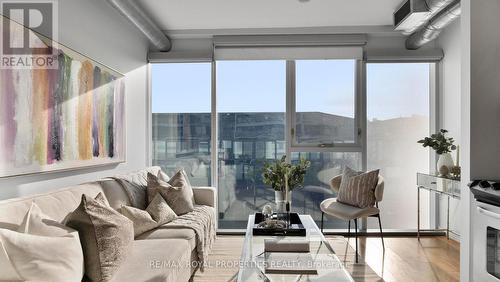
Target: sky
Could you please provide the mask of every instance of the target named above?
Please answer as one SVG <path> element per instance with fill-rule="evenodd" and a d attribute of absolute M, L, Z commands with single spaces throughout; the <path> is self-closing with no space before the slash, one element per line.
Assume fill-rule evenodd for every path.
<path fill-rule="evenodd" d="M 218 61 L 216 68 L 217 106 L 218 112 L 284 112 L 286 92 L 286 61 Z M 369 120 L 377 119 L 381 120 L 416 115 L 429 115 L 429 63 L 392 63 L 390 64 L 367 64 L 367 114 Z M 354 60 L 314 60 L 312 61 L 296 61 L 296 111 L 316 111 L 350 117 L 354 117 L 355 65 Z M 210 113 L 211 101 L 211 63 L 199 63 L 175 64 L 152 64 L 152 113 Z"/>

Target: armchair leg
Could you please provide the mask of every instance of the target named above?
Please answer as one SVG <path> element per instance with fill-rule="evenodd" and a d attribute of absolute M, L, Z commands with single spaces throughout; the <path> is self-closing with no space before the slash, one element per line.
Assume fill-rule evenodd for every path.
<path fill-rule="evenodd" d="M 385 247 L 383 235 L 382 229 L 381 222 L 380 214 L 377 214 L 378 221 L 379 223 L 380 235 L 382 242 L 383 249 L 385 249 Z"/>
<path fill-rule="evenodd" d="M 350 230 L 351 224 L 351 220 L 349 220 L 348 223 L 348 241 L 350 237 Z"/>
<path fill-rule="evenodd" d="M 324 216 L 324 212 L 322 212 L 321 219 L 321 233 L 323 233 L 323 228 Z"/>
<path fill-rule="evenodd" d="M 356 253 L 355 262 L 358 263 L 358 224 L 357 219 L 354 219 L 355 227 L 355 245 L 356 243 L 355 251 Z"/>

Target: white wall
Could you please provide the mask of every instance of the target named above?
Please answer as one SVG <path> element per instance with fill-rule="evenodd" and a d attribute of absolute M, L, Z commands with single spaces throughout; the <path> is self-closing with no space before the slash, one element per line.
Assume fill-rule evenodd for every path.
<path fill-rule="evenodd" d="M 462 79 L 463 83 L 462 90 L 462 139 L 469 142 L 470 150 L 466 156 L 468 161 L 467 176 L 466 180 L 479 179 L 500 180 L 500 148 L 498 140 L 500 139 L 500 89 L 500 70 L 498 66 L 500 50 L 500 34 L 498 30 L 500 23 L 499 13 L 500 9 L 500 2 L 496 0 L 486 0 L 478 1 L 464 0 L 462 4 L 462 15 L 463 20 L 462 27 L 463 46 L 462 65 Z M 485 238 L 471 238 L 472 231 L 475 227 L 472 219 L 474 211 L 471 193 L 467 193 L 467 198 L 463 200 L 463 208 L 466 224 L 463 230 L 469 234 L 462 242 L 461 251 L 461 280 L 466 281 L 480 281 L 470 275 L 472 268 L 479 269 L 484 266 L 475 265 L 472 249 L 477 246 L 476 242 L 482 247 L 485 243 Z"/>
<path fill-rule="evenodd" d="M 470 104 L 471 100 L 470 77 L 471 66 L 470 62 L 471 42 L 471 0 L 461 0 L 461 23 L 460 27 L 461 41 L 461 143 L 463 148 L 461 151 L 461 177 L 462 181 L 461 208 L 462 225 L 460 243 L 460 281 L 470 281 L 471 265 L 471 249 L 470 238 L 471 230 L 470 223 L 471 221 L 470 216 L 472 196 L 466 184 L 470 179 L 470 139 L 471 135 L 470 116 Z"/>
<path fill-rule="evenodd" d="M 146 58 L 148 46 L 147 40 L 125 19 L 103 1 L 99 0 L 64 0 L 59 2 L 59 42 L 105 65 L 125 74 L 126 86 L 127 162 L 123 164 L 77 170 L 65 172 L 57 172 L 0 179 L 0 200 L 15 197 L 52 190 L 67 186 L 97 179 L 103 177 L 144 167 L 147 163 L 146 151 L 148 138 L 146 129 L 147 121 L 147 88 L 148 84 Z"/>
<path fill-rule="evenodd" d="M 439 128 L 443 128 L 449 130 L 449 136 L 456 140 L 455 144 L 461 145 L 461 102 L 460 98 L 461 82 L 461 60 L 460 21 L 457 20 L 445 29 L 436 41 L 436 45 L 444 50 L 444 58 L 439 64 L 439 76 L 440 80 L 439 89 Z M 461 220 L 460 215 L 460 201 L 454 199 L 450 199 L 450 229 L 459 233 Z M 447 203 L 444 196 L 439 203 L 439 218 L 438 223 L 441 228 L 446 228 L 446 223 Z M 456 162 L 456 150 L 451 154 Z"/>

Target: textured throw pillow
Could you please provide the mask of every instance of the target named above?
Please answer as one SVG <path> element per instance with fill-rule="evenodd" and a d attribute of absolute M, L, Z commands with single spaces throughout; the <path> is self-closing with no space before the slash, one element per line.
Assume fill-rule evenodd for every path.
<path fill-rule="evenodd" d="M 111 178 L 118 182 L 122 186 L 130 201 L 132 207 L 144 210 L 147 206 L 149 202 L 147 198 L 147 174 L 152 173 L 156 175 L 161 172 L 162 180 L 167 182 L 169 179 L 168 175 L 163 172 L 160 167 L 150 167 L 138 171 L 129 173 L 122 175 L 117 175 Z"/>
<path fill-rule="evenodd" d="M 167 223 L 171 221 L 177 217 L 173 211 L 168 205 L 161 195 L 157 193 L 157 194 L 153 200 L 149 205 L 146 210 L 143 210 L 128 206 L 122 206 L 120 210 L 121 213 L 132 221 L 134 226 L 134 236 L 136 237 L 143 233 L 155 228 L 160 225 Z"/>
<path fill-rule="evenodd" d="M 160 179 L 160 178 L 148 172 L 148 185 L 147 189 L 148 197 L 148 203 L 151 203 L 158 192 L 162 196 L 174 212 L 178 215 L 182 215 L 194 210 L 194 196 L 192 188 L 185 172 L 181 169 L 166 182 Z"/>
<path fill-rule="evenodd" d="M 19 228 L 19 232 L 0 228 L 0 281 L 81 281 L 84 273 L 83 263 L 84 264 L 83 255 L 79 239 L 78 232 L 67 227 L 55 221 L 44 215 L 37 205 L 33 203 L 32 204 Z"/>
<path fill-rule="evenodd" d="M 337 199 L 338 202 L 343 203 L 362 208 L 371 207 L 375 205 L 376 199 L 374 193 L 378 179 L 379 170 L 375 170 L 364 173 L 358 172 L 355 171 L 346 166 L 343 173 L 340 187 Z"/>
<path fill-rule="evenodd" d="M 154 220 L 148 212 L 134 207 L 128 206 L 122 206 L 120 209 L 120 213 L 121 213 L 128 218 L 133 222 L 134 234 L 135 238 L 141 234 L 157 227 L 158 223 Z"/>
<path fill-rule="evenodd" d="M 105 204 L 103 195 L 99 193 L 95 200 L 86 195 L 82 195 L 81 202 L 77 209 L 70 214 L 66 222 L 66 225 L 79 231 L 85 262 L 85 274 L 91 281 L 110 281 L 126 257 L 131 248 L 134 237 L 133 223 L 129 219 Z"/>
<path fill-rule="evenodd" d="M 146 210 L 151 216 L 158 224 L 159 225 L 165 224 L 171 221 L 177 217 L 176 213 L 170 207 L 165 200 L 158 192 L 152 201 L 148 206 Z"/>

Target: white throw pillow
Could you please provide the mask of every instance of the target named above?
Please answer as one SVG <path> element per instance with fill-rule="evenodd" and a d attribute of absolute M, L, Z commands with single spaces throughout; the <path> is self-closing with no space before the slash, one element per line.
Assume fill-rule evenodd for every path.
<path fill-rule="evenodd" d="M 72 232 L 77 231 L 64 225 L 52 219 L 48 216 L 44 214 L 38 206 L 34 203 L 32 203 L 30 209 L 29 209 L 17 231 L 21 233 L 31 234 L 32 235 L 49 236 L 53 237 L 64 236 Z"/>
<path fill-rule="evenodd" d="M 84 273 L 84 266 L 83 254 L 79 239 L 78 232 L 71 229 L 51 219 L 47 216 L 43 214 L 36 204 L 32 203 L 23 222 L 19 228 L 22 232 L 18 232 L 6 229 L 0 229 L 0 269 L 13 269 L 20 277 L 22 281 L 81 281 Z M 12 280 L 12 271 L 8 272 L 0 271 L 0 280 Z"/>
<path fill-rule="evenodd" d="M 4 247 L 2 241 L 0 241 L 0 270 L 1 268 L 0 275 L 0 281 L 22 281 L 21 277 L 20 276 L 17 272 L 15 268 L 14 268 Z"/>

